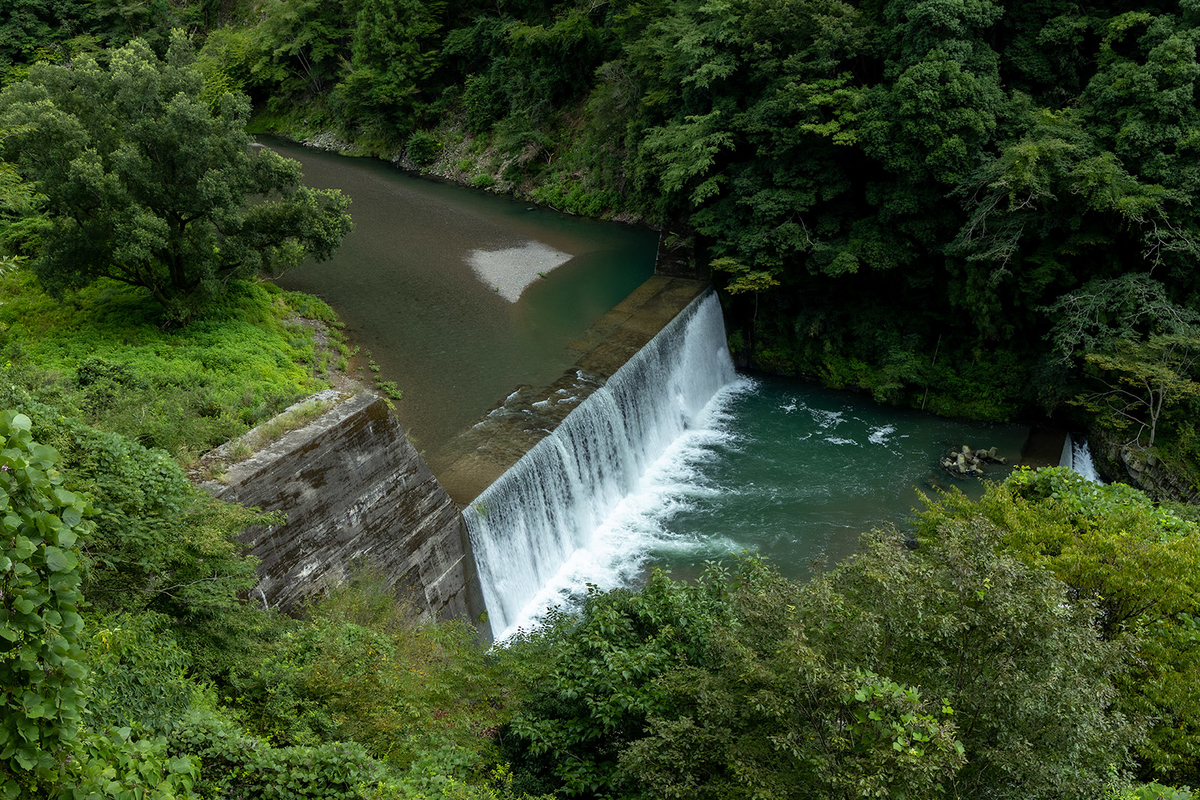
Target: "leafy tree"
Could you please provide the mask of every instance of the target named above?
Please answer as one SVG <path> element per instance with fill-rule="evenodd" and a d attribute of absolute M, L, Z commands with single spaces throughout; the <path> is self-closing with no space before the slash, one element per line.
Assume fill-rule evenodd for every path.
<path fill-rule="evenodd" d="M 582 796 L 678 797 L 904 797 L 1089 798 L 1099 796 L 1138 730 L 1113 710 L 1114 680 L 1126 662 L 1127 647 L 1095 636 L 1096 606 L 1086 601 L 1071 604 L 1065 584 L 998 551 L 996 528 L 985 524 L 946 524 L 937 538 L 911 552 L 894 532 L 865 536 L 862 550 L 836 569 L 805 584 L 791 583 L 757 560 L 743 560 L 732 574 L 713 566 L 695 586 L 677 583 L 657 572 L 644 592 L 591 593 L 577 622 L 560 618 L 531 644 L 545 647 L 546 663 L 528 679 L 530 694 L 504 735 L 517 775 L 540 790 L 556 789 Z"/>
<path fill-rule="evenodd" d="M 0 263 L 14 263 L 36 250 L 40 231 L 45 219 L 39 212 L 41 198 L 30 184 L 22 179 L 14 166 L 0 160 Z"/>
<path fill-rule="evenodd" d="M 11 0 L 0 11 L 0 68 L 61 54 L 61 49 L 70 39 L 83 33 L 89 22 L 88 4 L 80 0 Z"/>
<path fill-rule="evenodd" d="M 1146 447 L 1154 447 L 1160 424 L 1165 414 L 1185 400 L 1200 398 L 1200 383 L 1193 379 L 1194 370 L 1200 358 L 1200 336 L 1155 336 L 1144 342 L 1119 341 L 1111 350 L 1085 356 L 1088 363 L 1096 368 L 1107 389 L 1086 396 L 1085 404 L 1122 428 L 1134 427 L 1134 432 L 1130 444 L 1140 444 L 1143 434 L 1147 436 Z"/>
<path fill-rule="evenodd" d="M 440 27 L 439 14 L 443 7 L 441 2 L 426 3 L 415 0 L 359 0 L 356 5 L 351 43 L 350 69 L 336 88 L 335 96 L 344 108 L 347 120 L 359 124 L 383 124 L 383 131 L 406 133 L 415 125 L 414 116 L 422 105 L 423 85 L 437 66 L 437 51 L 431 47 L 431 37 Z"/>
<path fill-rule="evenodd" d="M 1200 312 L 1169 300 L 1165 285 L 1137 272 L 1109 280 L 1092 280 L 1079 290 L 1062 295 L 1048 310 L 1057 320 L 1049 336 L 1055 352 L 1053 362 L 1065 366 L 1081 360 L 1089 369 L 1092 379 L 1104 388 L 1081 394 L 1076 401 L 1097 413 L 1107 424 L 1119 429 L 1136 428 L 1131 444 L 1140 444 L 1143 434 L 1148 435 L 1147 447 L 1154 447 L 1161 420 L 1183 401 L 1200 396 L 1200 384 L 1194 380 L 1196 361 L 1200 354 Z"/>
<path fill-rule="evenodd" d="M 260 51 L 256 60 L 250 67 L 255 82 L 267 82 L 270 87 L 267 102 L 274 106 L 299 99 L 311 99 L 330 90 L 341 74 L 341 66 L 349 55 L 352 19 L 348 14 L 344 3 L 332 3 L 315 0 L 275 0 L 263 6 L 263 19 L 255 31 L 254 40 Z"/>
<path fill-rule="evenodd" d="M 1037 569 L 1048 568 L 1070 588 L 1073 601 L 1100 606 L 1099 629 L 1105 639 L 1136 651 L 1137 657 L 1116 679 L 1118 709 L 1130 718 L 1150 724 L 1146 740 L 1131 739 L 1140 757 L 1145 778 L 1194 783 L 1200 775 L 1200 684 L 1197 680 L 1200 646 L 1197 628 L 1200 609 L 1200 530 L 1195 523 L 1165 508 L 1156 507 L 1144 494 L 1120 483 L 1102 487 L 1064 468 L 1017 472 L 1002 486 L 990 487 L 977 504 L 956 492 L 928 500 L 917 530 L 923 542 L 938 539 L 944 531 L 959 526 L 985 526 L 995 531 L 997 544 Z"/>
<path fill-rule="evenodd" d="M 604 595 L 593 588 L 578 620 L 563 616 L 553 617 L 549 628 L 516 648 L 535 648 L 546 654 L 541 670 L 528 678 L 532 691 L 510 724 L 504 739 L 526 789 L 541 792 L 561 787 L 570 795 L 609 796 L 619 783 L 618 761 L 626 747 L 646 734 L 649 717 L 667 712 L 670 699 L 657 682 L 678 664 L 702 663 L 708 632 L 721 612 L 720 587 L 708 582 L 693 588 L 677 583 L 658 570 L 641 592 L 618 591 Z"/>
<path fill-rule="evenodd" d="M 33 268 L 47 290 L 60 293 L 103 276 L 145 288 L 164 308 L 168 322 L 185 321 L 231 280 L 281 272 L 308 257 L 327 259 L 349 230 L 348 201 L 335 191 L 316 191 L 301 187 L 299 166 L 266 150 L 255 151 L 243 129 L 248 107 L 245 99 L 225 93 L 212 109 L 201 99 L 202 79 L 192 65 L 192 51 L 182 34 L 175 34 L 165 59 L 160 60 L 139 40 L 110 53 L 107 68 L 84 56 L 69 67 L 43 64 L 32 67 L 29 79 L 8 88 L 0 97 L 4 122 L 15 130 L 4 141 L 8 157 L 46 198 L 44 211 L 51 221 Z"/>

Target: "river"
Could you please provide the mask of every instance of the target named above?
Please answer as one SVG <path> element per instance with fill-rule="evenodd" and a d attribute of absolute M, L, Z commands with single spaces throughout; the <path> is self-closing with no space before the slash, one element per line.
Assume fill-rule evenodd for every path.
<path fill-rule="evenodd" d="M 581 511 L 549 508 L 540 533 L 500 531 L 493 550 L 519 562 L 492 565 L 496 581 L 513 584 L 484 590 L 505 595 L 505 613 L 490 599 L 497 634 L 533 624 L 550 605 L 571 605 L 591 583 L 605 589 L 637 584 L 651 567 L 664 566 L 683 578 L 696 575 L 706 563 L 749 549 L 767 555 L 787 576 L 805 576 L 815 558 L 835 561 L 853 551 L 861 533 L 875 526 L 902 523 L 925 491 L 954 482 L 936 464 L 949 449 L 995 447 L 1012 462 L 1018 460 L 1029 429 L 1022 426 L 976 424 L 877 405 L 861 395 L 827 390 L 800 380 L 732 373 L 717 310 L 703 355 L 725 376 L 695 399 L 683 430 L 636 459 L 641 473 L 621 476 L 614 498 Z M 569 217 L 495 195 L 409 176 L 380 161 L 347 159 L 270 140 L 270 147 L 303 163 L 306 183 L 319 188 L 340 188 L 351 196 L 355 230 L 331 263 L 307 266 L 283 278 L 281 285 L 323 296 L 346 322 L 350 335 L 405 392 L 396 412 L 421 450 L 438 446 L 522 384 L 547 384 L 574 361 L 568 343 L 652 274 L 656 236 L 648 230 Z M 532 241 L 574 256 L 511 302 L 478 278 L 471 266 L 472 254 L 525 246 Z M 514 539 L 562 539 L 562 519 L 588 520 L 566 546 L 516 546 Z M 521 570 L 549 549 L 557 553 L 529 579 Z M 955 484 L 973 494 L 982 492 L 980 480 Z M 518 512 L 530 504 L 517 497 L 511 504 Z"/>
<path fill-rule="evenodd" d="M 568 344 L 652 274 L 658 234 L 644 228 L 569 216 L 504 197 L 409 175 L 376 159 L 352 159 L 266 137 L 261 142 L 302 164 L 305 183 L 314 188 L 338 188 L 350 197 L 354 229 L 330 262 L 305 264 L 277 281 L 284 288 L 308 292 L 327 300 L 345 323 L 350 338 L 378 364 L 382 377 L 398 384 L 404 394 L 395 411 L 419 449 L 431 452 L 477 419 L 520 384 L 548 385 L 575 361 Z M 514 304 L 479 277 L 471 263 L 481 255 L 529 251 L 560 253 L 570 259 L 531 284 Z"/>

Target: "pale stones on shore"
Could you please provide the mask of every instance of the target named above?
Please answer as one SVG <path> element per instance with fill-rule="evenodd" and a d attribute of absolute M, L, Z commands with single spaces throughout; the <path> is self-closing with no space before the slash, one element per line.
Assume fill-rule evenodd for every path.
<path fill-rule="evenodd" d="M 496 250 L 472 250 L 467 259 L 479 279 L 511 303 L 516 303 L 525 289 L 529 284 L 570 260 L 573 256 L 537 241 L 530 241 L 520 246 Z"/>
<path fill-rule="evenodd" d="M 984 463 L 998 463 L 1003 465 L 1007 463 L 1006 458 L 997 455 L 997 448 L 973 450 L 969 445 L 963 445 L 961 451 L 951 450 L 940 462 L 943 469 L 955 476 L 964 477 L 974 477 L 982 475 L 985 470 Z"/>

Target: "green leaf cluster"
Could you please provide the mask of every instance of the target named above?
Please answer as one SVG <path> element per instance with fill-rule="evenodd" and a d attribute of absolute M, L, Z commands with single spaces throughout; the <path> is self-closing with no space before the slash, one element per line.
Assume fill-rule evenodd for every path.
<path fill-rule="evenodd" d="M 108 53 L 104 64 L 87 55 L 68 66 L 36 64 L 26 78 L 0 93 L 0 118 L 7 129 L 3 154 L 45 196 L 44 213 L 49 222 L 32 265 L 42 285 L 57 296 L 103 277 L 144 288 L 163 307 L 168 322 L 177 323 L 201 312 L 201 304 L 219 294 L 231 280 L 279 273 L 309 257 L 325 260 L 349 231 L 348 200 L 335 191 L 316 191 L 300 186 L 299 166 L 267 150 L 255 151 L 244 128 L 249 106 L 241 95 L 223 93 L 211 107 L 201 96 L 204 81 L 194 66 L 191 45 L 179 32 L 162 60 L 141 39 Z"/>
<path fill-rule="evenodd" d="M 1194 521 L 1151 502 L 1143 493 L 1121 484 L 1097 485 L 1063 468 L 1016 472 L 1003 486 L 989 487 L 976 505 L 957 492 L 928 499 L 917 530 L 923 541 L 936 540 L 945 528 L 960 525 L 985 525 L 996 531 L 998 545 L 1035 568 L 1048 569 L 1069 587 L 1074 602 L 1095 603 L 1099 609 L 1098 632 L 1108 641 L 1130 648 L 1138 656 L 1117 679 L 1116 707 L 1130 719 L 1149 725 L 1148 738 L 1135 743 L 1143 777 L 1194 785 L 1200 777 L 1200 728 L 1196 724 L 1200 695 L 1197 669 L 1200 641 L 1196 634 L 1200 585 L 1200 530 Z"/>
<path fill-rule="evenodd" d="M 865 536 L 861 552 L 807 583 L 792 583 L 754 557 L 740 561 L 732 573 L 714 565 L 696 585 L 677 583 L 659 571 L 642 592 L 591 592 L 579 619 L 556 618 L 548 629 L 513 647 L 533 647 L 546 654 L 541 668 L 525 678 L 528 693 L 503 738 L 521 788 L 590 797 L 1096 797 L 1110 784 L 1110 765 L 1123 763 L 1139 729 L 1115 710 L 1115 681 L 1129 662 L 1125 645 L 1096 638 L 1097 607 L 1070 596 L 1066 584 L 999 551 L 998 533 L 993 526 L 949 525 L 939 527 L 940 537 L 913 552 L 895 532 Z"/>
<path fill-rule="evenodd" d="M 78 612 L 80 575 L 77 541 L 89 529 L 85 518 L 93 512 L 84 498 L 64 488 L 57 450 L 34 441 L 30 417 L 8 410 L 0 418 L 0 510 L 4 530 L 0 538 L 0 694 L 0 788 L 8 796 L 53 784 L 66 764 L 77 739 L 84 704 L 79 643 L 83 622 Z"/>

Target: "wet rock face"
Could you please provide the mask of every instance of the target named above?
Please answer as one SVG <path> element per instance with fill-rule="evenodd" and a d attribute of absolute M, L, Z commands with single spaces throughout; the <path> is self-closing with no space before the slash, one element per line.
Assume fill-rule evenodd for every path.
<path fill-rule="evenodd" d="M 260 581 L 251 594 L 252 600 L 289 609 L 325 586 L 340 581 L 359 561 L 368 560 L 384 570 L 398 593 L 412 601 L 423 617 L 479 619 L 483 605 L 463 523 L 456 507 L 426 466 L 381 398 L 363 392 L 344 400 L 312 423 L 290 433 L 252 457 L 229 468 L 225 485 L 209 486 L 221 498 L 270 511 L 283 510 L 289 518 L 286 525 L 247 530 L 242 539 L 260 561 Z"/>
<path fill-rule="evenodd" d="M 1105 480 L 1125 482 L 1139 489 L 1156 502 L 1172 501 L 1200 505 L 1200 487 L 1191 484 L 1185 475 L 1173 470 L 1157 458 L 1153 452 L 1124 443 L 1108 434 L 1101 432 L 1092 432 L 1089 437 L 1096 445 L 1094 453 L 1097 457 L 1097 466 Z"/>

